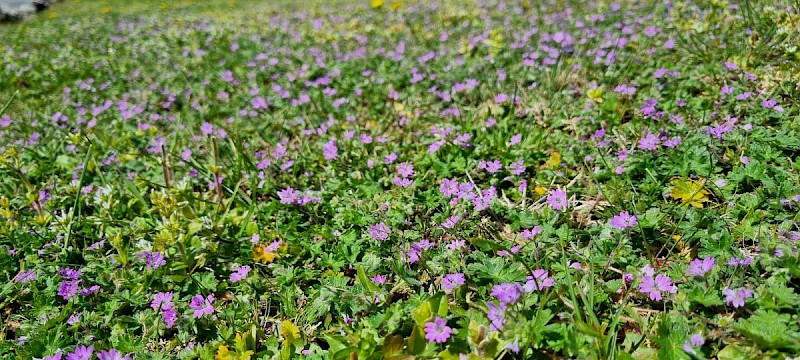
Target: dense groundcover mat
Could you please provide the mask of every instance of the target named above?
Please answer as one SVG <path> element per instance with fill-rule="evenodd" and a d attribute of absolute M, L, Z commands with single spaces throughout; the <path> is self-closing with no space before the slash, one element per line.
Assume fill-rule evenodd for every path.
<path fill-rule="evenodd" d="M 559 358 L 680 359 L 783 359 L 800 355 L 800 229 L 799 10 L 796 3 L 768 1 L 363 1 L 280 5 L 231 1 L 160 3 L 127 12 L 108 1 L 74 1 L 86 9 L 70 14 L 58 6 L 28 21 L 0 27 L 0 267 L 0 357 L 12 359 L 293 359 L 555 359 Z"/>

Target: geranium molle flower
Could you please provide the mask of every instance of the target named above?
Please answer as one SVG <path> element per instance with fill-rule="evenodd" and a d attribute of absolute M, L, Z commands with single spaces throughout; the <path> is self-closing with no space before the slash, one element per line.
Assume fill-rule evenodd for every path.
<path fill-rule="evenodd" d="M 527 276 L 527 281 L 523 287 L 524 292 L 529 292 L 541 290 L 554 286 L 554 280 L 548 276 L 548 271 L 543 269 L 537 269 L 532 271 L 532 276 Z"/>
<path fill-rule="evenodd" d="M 517 283 L 503 283 L 494 286 L 491 291 L 491 295 L 498 299 L 501 303 L 506 304 L 513 304 L 517 302 L 520 298 L 523 290 L 521 285 Z"/>
<path fill-rule="evenodd" d="M 380 240 L 384 240 L 388 239 L 390 231 L 389 227 L 381 223 L 379 223 L 374 225 L 369 228 L 370 235 L 373 239 Z"/>
<path fill-rule="evenodd" d="M 443 277 L 441 281 L 442 287 L 446 293 L 450 293 L 456 286 L 464 285 L 466 281 L 464 273 L 451 273 L 453 274 L 448 274 Z"/>
<path fill-rule="evenodd" d="M 85 347 L 87 346 L 80 346 L 75 349 L 75 351 L 67 355 L 66 360 L 91 360 L 94 352 L 93 346 Z"/>
<path fill-rule="evenodd" d="M 109 350 L 101 351 L 97 354 L 98 360 L 131 360 L 130 355 L 123 354 L 115 349 L 111 349 Z"/>
<path fill-rule="evenodd" d="M 637 217 L 634 215 L 630 215 L 626 210 L 617 215 L 612 218 L 611 223 L 612 227 L 619 229 L 625 229 L 630 228 L 636 226 L 637 222 Z"/>
<path fill-rule="evenodd" d="M 448 327 L 444 318 L 436 317 L 434 320 L 425 324 L 425 337 L 428 342 L 444 343 L 448 340 L 452 333 L 452 328 Z"/>
<path fill-rule="evenodd" d="M 662 274 L 654 275 L 654 269 L 647 264 L 643 269 L 643 277 L 639 289 L 643 294 L 648 295 L 649 299 L 654 301 L 658 301 L 662 300 L 662 293 L 666 293 L 675 294 L 677 291 L 677 287 L 672 284 L 672 280 L 667 276 Z"/>
<path fill-rule="evenodd" d="M 690 268 L 686 272 L 687 275 L 694 276 L 703 276 L 710 271 L 715 267 L 715 257 L 710 257 L 702 260 L 698 258 L 690 262 Z"/>
<path fill-rule="evenodd" d="M 215 309 L 213 305 L 214 299 L 214 295 L 208 295 L 204 300 L 203 296 L 198 294 L 193 297 L 190 302 L 189 307 L 194 310 L 193 317 L 195 318 L 199 318 L 205 315 L 209 315 L 213 313 Z"/>
<path fill-rule="evenodd" d="M 248 266 L 240 266 L 235 272 L 230 275 L 230 281 L 233 282 L 237 282 L 242 280 L 247 277 L 252 267 Z"/>
<path fill-rule="evenodd" d="M 567 195 L 565 190 L 561 189 L 555 189 L 548 192 L 546 199 L 547 204 L 551 206 L 553 209 L 558 211 L 566 209 L 569 205 L 569 201 L 567 199 Z"/>
<path fill-rule="evenodd" d="M 753 291 L 745 288 L 733 289 L 727 287 L 723 291 L 723 295 L 726 297 L 725 301 L 727 305 L 736 308 L 743 307 L 745 304 L 745 300 L 753 296 Z"/>

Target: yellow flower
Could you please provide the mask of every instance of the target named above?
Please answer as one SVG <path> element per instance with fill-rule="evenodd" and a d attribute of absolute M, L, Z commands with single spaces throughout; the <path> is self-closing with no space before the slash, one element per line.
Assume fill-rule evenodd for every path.
<path fill-rule="evenodd" d="M 537 185 L 534 190 L 534 191 L 536 194 L 541 196 L 547 193 L 547 191 L 546 189 L 542 187 Z"/>
<path fill-rule="evenodd" d="M 395 1 L 390 4 L 391 11 L 392 10 L 396 10 L 403 5 L 403 2 L 401 1 Z"/>
<path fill-rule="evenodd" d="M 110 13 L 111 9 L 111 7 L 110 6 L 106 6 L 102 8 L 101 11 L 102 14 L 106 14 Z"/>
<path fill-rule="evenodd" d="M 378 8 L 384 5 L 384 0 L 372 0 L 371 3 L 371 7 L 374 8 Z"/>

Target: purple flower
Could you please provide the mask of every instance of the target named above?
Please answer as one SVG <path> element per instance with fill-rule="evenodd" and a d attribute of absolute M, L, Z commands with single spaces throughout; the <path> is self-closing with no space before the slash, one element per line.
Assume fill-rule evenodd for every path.
<path fill-rule="evenodd" d="M 498 331 L 503 327 L 504 323 L 505 315 L 507 307 L 504 303 L 500 303 L 496 306 L 494 302 L 488 302 L 487 305 L 489 310 L 487 316 L 490 321 L 490 330 L 494 331 Z"/>
<path fill-rule="evenodd" d="M 527 276 L 527 281 L 523 287 L 524 292 L 529 292 L 542 290 L 546 288 L 552 287 L 554 284 L 554 280 L 548 276 L 548 271 L 543 269 L 537 269 L 532 271 L 532 276 Z"/>
<path fill-rule="evenodd" d="M 515 342 L 509 343 L 504 347 L 515 354 L 519 354 L 520 350 L 519 342 L 517 339 Z"/>
<path fill-rule="evenodd" d="M 289 187 L 285 189 L 277 192 L 277 193 L 280 199 L 280 203 L 283 204 L 291 204 L 297 201 L 297 198 L 298 194 L 293 188 Z"/>
<path fill-rule="evenodd" d="M 643 149 L 644 150 L 656 150 L 659 143 L 659 138 L 656 136 L 652 134 L 648 134 L 643 138 L 639 140 L 639 148 Z"/>
<path fill-rule="evenodd" d="M 85 346 L 78 346 L 74 352 L 67 355 L 66 360 L 91 360 L 94 350 L 92 346 L 87 347 Z"/>
<path fill-rule="evenodd" d="M 445 293 L 451 293 L 454 288 L 461 285 L 465 285 L 465 275 L 462 273 L 453 273 L 445 275 L 442 279 L 441 283 Z"/>
<path fill-rule="evenodd" d="M 349 325 L 352 324 L 356 322 L 356 319 L 354 318 L 352 318 L 344 314 L 342 314 L 343 320 L 345 323 L 345 325 Z"/>
<path fill-rule="evenodd" d="M 111 349 L 106 351 L 101 351 L 97 354 L 98 360 L 131 360 L 131 357 L 120 352 L 119 352 L 115 349 Z"/>
<path fill-rule="evenodd" d="M 520 234 L 523 239 L 528 240 L 529 240 L 537 235 L 541 232 L 541 228 L 539 226 L 535 226 L 531 229 L 529 229 L 523 230 Z"/>
<path fill-rule="evenodd" d="M 442 223 L 442 227 L 448 229 L 454 228 L 460 219 L 461 218 L 457 215 L 452 215 L 454 216 L 451 216 L 446 220 Z"/>
<path fill-rule="evenodd" d="M 81 275 L 81 271 L 80 269 L 76 270 L 69 268 L 61 268 L 58 273 L 59 276 L 65 279 L 69 280 L 73 280 L 80 279 Z"/>
<path fill-rule="evenodd" d="M 199 318 L 205 315 L 209 315 L 213 313 L 215 309 L 213 305 L 214 299 L 214 295 L 208 295 L 204 300 L 203 296 L 198 294 L 194 296 L 191 300 L 189 307 L 194 310 L 193 318 Z"/>
<path fill-rule="evenodd" d="M 623 84 L 619 85 L 614 88 L 614 91 L 623 95 L 632 95 L 636 93 L 637 88 L 634 86 Z"/>
<path fill-rule="evenodd" d="M 59 283 L 59 289 L 57 295 L 61 296 L 65 301 L 70 299 L 79 293 L 79 284 L 82 280 L 71 280 L 69 281 L 63 281 Z"/>
<path fill-rule="evenodd" d="M 498 299 L 502 304 L 513 304 L 517 302 L 520 298 L 522 294 L 522 286 L 517 283 L 504 283 L 493 286 L 491 293 L 491 295 Z"/>
<path fill-rule="evenodd" d="M 507 144 L 508 146 L 512 146 L 517 144 L 521 142 L 521 134 L 516 134 L 512 136 Z"/>
<path fill-rule="evenodd" d="M 247 277 L 247 276 L 251 270 L 251 266 L 241 266 L 235 272 L 230 275 L 230 281 L 233 282 L 237 282 L 242 280 Z"/>
<path fill-rule="evenodd" d="M 696 259 L 690 262 L 690 268 L 686 272 L 687 275 L 694 276 L 703 276 L 710 271 L 715 267 L 715 257 L 710 257 L 702 260 Z"/>
<path fill-rule="evenodd" d="M 56 354 L 55 354 L 42 358 L 42 360 L 61 360 L 62 358 L 62 353 L 58 353 Z M 59 351 L 61 351 L 60 349 Z"/>
<path fill-rule="evenodd" d="M 447 249 L 453 251 L 461 249 L 465 247 L 465 241 L 463 240 L 453 240 L 453 241 L 445 246 Z"/>
<path fill-rule="evenodd" d="M 152 302 L 151 303 L 151 307 L 155 310 L 161 309 L 172 308 L 173 306 L 172 300 L 173 296 L 173 292 L 159 292 L 156 293 Z"/>
<path fill-rule="evenodd" d="M 166 326 L 170 328 L 174 326 L 174 325 L 177 320 L 177 311 L 173 308 L 175 307 L 171 307 L 169 308 L 162 308 L 162 312 L 164 323 L 165 321 Z"/>
<path fill-rule="evenodd" d="M 326 161 L 327 160 L 333 160 L 338 158 L 338 149 L 336 145 L 336 139 L 332 139 L 323 146 L 323 155 Z"/>
<path fill-rule="evenodd" d="M 80 313 L 76 314 L 73 314 L 68 318 L 67 323 L 70 325 L 74 325 L 80 321 L 81 315 Z"/>
<path fill-rule="evenodd" d="M 410 164 L 406 162 L 403 162 L 397 166 L 397 173 L 404 178 L 406 178 L 410 177 L 414 175 L 413 165 Z"/>
<path fill-rule="evenodd" d="M 668 276 L 661 274 L 656 275 L 654 279 L 652 272 L 644 270 L 645 275 L 642 279 L 639 289 L 643 294 L 649 295 L 649 299 L 655 301 L 660 301 L 662 298 L 662 292 L 670 293 L 673 294 L 677 292 L 677 287 L 673 285 L 671 280 Z"/>
<path fill-rule="evenodd" d="M 425 337 L 428 342 L 444 343 L 448 340 L 452 333 L 452 329 L 446 325 L 446 320 L 440 317 L 436 317 L 434 320 L 425 324 Z"/>
<path fill-rule="evenodd" d="M 374 225 L 369 228 L 370 235 L 373 239 L 380 240 L 384 240 L 388 239 L 390 231 L 389 227 L 388 227 L 382 223 L 379 223 Z"/>
<path fill-rule="evenodd" d="M 204 122 L 201 127 L 201 133 L 204 135 L 210 135 L 213 131 L 213 125 L 207 122 Z"/>
<path fill-rule="evenodd" d="M 106 241 L 107 240 L 103 240 L 96 242 L 91 245 L 85 250 L 90 251 L 91 251 L 99 249 L 103 247 Z"/>
<path fill-rule="evenodd" d="M 378 274 L 379 275 L 375 275 L 371 280 L 371 282 L 382 285 L 386 283 L 387 279 L 387 276 Z"/>
<path fill-rule="evenodd" d="M 490 173 L 497 173 L 501 168 L 502 170 L 502 163 L 498 160 L 493 160 L 495 161 L 485 163 L 485 170 Z"/>
<path fill-rule="evenodd" d="M 451 197 L 457 195 L 459 192 L 459 185 L 457 179 L 445 179 L 447 178 L 441 180 L 441 184 L 439 188 L 440 192 L 447 197 Z"/>
<path fill-rule="evenodd" d="M 14 282 L 18 283 L 22 283 L 22 284 L 30 282 L 36 279 L 37 277 L 35 273 L 31 270 L 26 270 L 28 271 L 22 271 L 15 276 L 13 280 Z"/>
<path fill-rule="evenodd" d="M 555 210 L 559 211 L 564 209 L 569 206 L 569 202 L 567 199 L 567 195 L 565 190 L 560 189 L 556 189 L 548 192 L 546 199 L 547 204 L 551 206 Z"/>
<path fill-rule="evenodd" d="M 674 148 L 680 145 L 681 143 L 681 138 L 679 137 L 674 137 L 676 138 L 671 138 L 663 142 L 663 145 L 669 148 Z"/>
<path fill-rule="evenodd" d="M 753 262 L 753 258 L 749 257 L 745 257 L 741 259 L 737 257 L 733 257 L 725 264 L 736 267 L 739 266 L 746 266 L 752 263 Z"/>
<path fill-rule="evenodd" d="M 265 99 L 262 97 L 257 97 L 251 100 L 251 106 L 255 109 L 267 109 L 269 106 Z"/>
<path fill-rule="evenodd" d="M 526 171 L 524 164 L 524 159 L 523 161 L 522 159 L 515 162 L 511 163 L 508 167 L 515 176 L 518 176 L 522 174 Z"/>
<path fill-rule="evenodd" d="M 384 157 L 383 160 L 385 164 L 390 164 L 394 162 L 398 157 L 396 153 L 392 152 Z"/>
<path fill-rule="evenodd" d="M 740 158 L 740 162 L 745 165 L 749 164 L 750 161 L 749 157 L 745 156 L 743 156 Z"/>
<path fill-rule="evenodd" d="M 637 217 L 634 215 L 630 215 L 626 210 L 617 215 L 612 218 L 611 223 L 612 227 L 619 229 L 625 229 L 630 228 L 636 226 L 637 222 Z"/>
<path fill-rule="evenodd" d="M 727 287 L 723 291 L 723 295 L 726 297 L 725 301 L 727 305 L 736 308 L 743 307 L 745 304 L 745 300 L 753 296 L 753 291 L 745 288 L 733 289 Z"/>
<path fill-rule="evenodd" d="M 400 178 L 402 177 L 395 176 L 393 179 L 393 183 L 397 186 L 405 188 L 409 187 L 413 182 L 413 180 L 408 178 Z"/>
<path fill-rule="evenodd" d="M 96 292 L 100 289 L 100 286 L 98 285 L 94 285 L 88 288 L 83 288 L 80 292 L 80 294 L 84 296 L 89 295 Z"/>
<path fill-rule="evenodd" d="M 695 351 L 693 347 L 701 347 L 705 342 L 701 332 L 700 334 L 699 332 L 692 335 L 689 340 L 688 340 L 683 344 L 682 349 L 688 353 L 695 354 Z"/>
<path fill-rule="evenodd" d="M 162 266 L 166 264 L 166 262 L 162 254 L 159 252 L 142 251 L 136 256 L 143 259 L 146 266 L 151 268 L 151 269 L 155 270 Z"/>
<path fill-rule="evenodd" d="M 511 254 L 515 254 L 521 249 L 523 245 L 516 245 L 507 250 L 500 250 L 496 253 L 500 256 L 511 256 Z"/>

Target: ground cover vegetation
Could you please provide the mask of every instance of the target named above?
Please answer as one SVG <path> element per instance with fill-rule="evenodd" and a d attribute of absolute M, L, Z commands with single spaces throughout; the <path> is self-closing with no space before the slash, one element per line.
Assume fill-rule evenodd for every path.
<path fill-rule="evenodd" d="M 531 0 L 276 2 L 234 1 L 74 1 L 61 2 L 30 20 L 0 26 L 0 311 L 0 356 L 7 358 L 86 359 L 291 359 L 546 359 L 550 358 L 717 359 L 783 358 L 800 355 L 800 260 L 798 216 L 800 205 L 800 55 L 800 8 L 792 1 L 535 1 Z"/>

